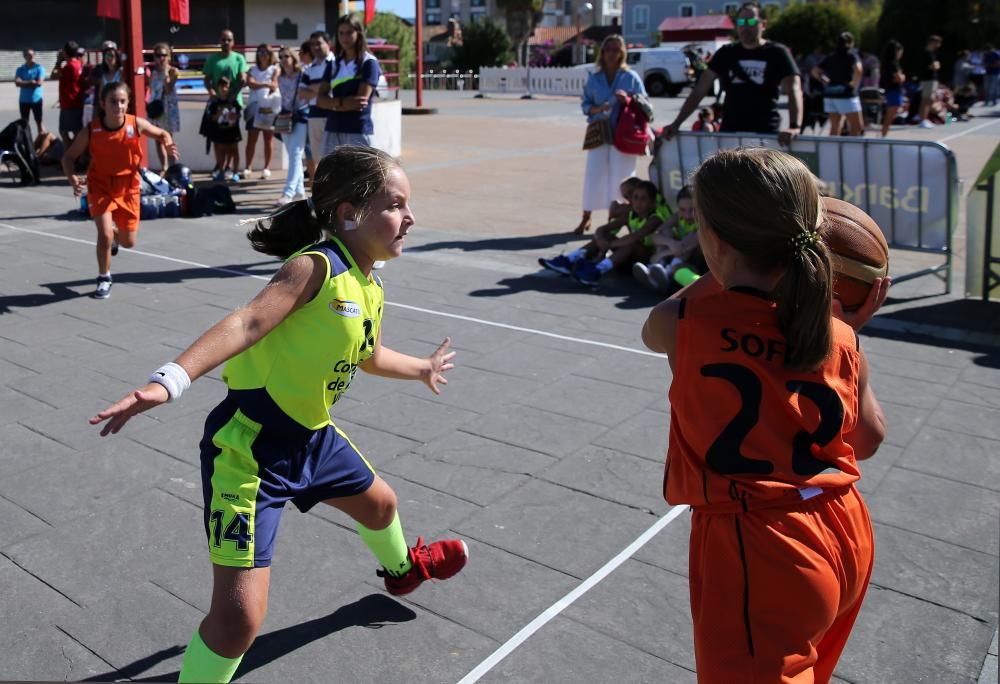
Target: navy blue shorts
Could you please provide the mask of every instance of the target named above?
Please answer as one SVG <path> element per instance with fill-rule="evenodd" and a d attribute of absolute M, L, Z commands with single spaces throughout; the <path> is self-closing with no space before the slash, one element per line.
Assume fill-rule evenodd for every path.
<path fill-rule="evenodd" d="M 205 527 L 211 562 L 217 565 L 246 568 L 270 566 L 274 543 L 285 503 L 290 501 L 302 512 L 327 499 L 357 495 L 366 491 L 374 483 L 375 471 L 344 433 L 332 424 L 316 431 L 304 429 L 285 417 L 277 426 L 255 420 L 245 413 L 247 402 L 235 400 L 233 392 L 208 415 L 200 445 Z"/>
<path fill-rule="evenodd" d="M 898 107 L 903 105 L 903 92 L 898 90 L 892 91 L 887 90 L 884 95 L 886 106 L 893 107 Z"/>

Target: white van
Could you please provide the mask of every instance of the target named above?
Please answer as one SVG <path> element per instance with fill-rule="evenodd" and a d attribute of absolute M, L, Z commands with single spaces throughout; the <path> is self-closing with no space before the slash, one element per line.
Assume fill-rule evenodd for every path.
<path fill-rule="evenodd" d="M 694 73 L 684 52 L 680 49 L 656 47 L 654 48 L 636 48 L 628 50 L 627 63 L 641 78 L 648 94 L 655 97 L 667 95 L 674 97 L 678 95 L 683 88 L 691 84 Z"/>

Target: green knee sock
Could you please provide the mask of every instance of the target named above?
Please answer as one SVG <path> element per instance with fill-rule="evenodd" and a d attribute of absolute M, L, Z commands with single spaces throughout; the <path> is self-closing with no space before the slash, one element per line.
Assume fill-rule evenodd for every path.
<path fill-rule="evenodd" d="M 409 553 L 409 548 L 406 543 L 399 517 L 397 511 L 391 524 L 382 530 L 372 530 L 358 523 L 357 528 L 362 539 L 382 566 L 392 575 L 397 576 L 405 574 L 412 566 Z"/>
<path fill-rule="evenodd" d="M 178 682 L 182 683 L 187 682 L 212 682 L 229 683 L 244 656 L 236 658 L 225 658 L 213 652 L 203 641 L 197 629 L 186 648 Z"/>
<path fill-rule="evenodd" d="M 700 277 L 696 272 L 689 268 L 685 267 L 680 267 L 674 274 L 674 280 L 682 286 L 686 286 L 696 281 Z"/>

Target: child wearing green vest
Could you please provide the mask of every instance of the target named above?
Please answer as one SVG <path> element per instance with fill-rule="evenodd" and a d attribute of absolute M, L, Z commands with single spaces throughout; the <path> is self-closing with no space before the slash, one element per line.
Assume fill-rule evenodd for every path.
<path fill-rule="evenodd" d="M 646 287 L 663 292 L 674 291 L 695 281 L 706 269 L 699 247 L 692 195 L 688 186 L 683 186 L 676 196 L 677 212 L 669 216 L 658 228 L 651 238 L 655 250 L 647 263 L 638 262 L 633 265 L 633 276 Z"/>

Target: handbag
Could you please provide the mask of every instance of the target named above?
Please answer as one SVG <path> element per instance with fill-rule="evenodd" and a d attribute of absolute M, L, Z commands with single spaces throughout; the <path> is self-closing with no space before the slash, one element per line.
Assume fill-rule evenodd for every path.
<path fill-rule="evenodd" d="M 293 113 L 289 111 L 290 112 L 282 112 L 277 115 L 274 121 L 273 129 L 275 133 L 282 134 L 289 133 L 292 131 L 294 123 L 293 120 Z"/>
<path fill-rule="evenodd" d="M 588 123 L 584 138 L 582 149 L 587 150 L 594 149 L 606 144 L 612 144 L 613 138 L 609 119 L 603 118 Z"/>
<path fill-rule="evenodd" d="M 155 99 L 147 103 L 146 110 L 147 117 L 151 119 L 156 119 L 163 115 L 165 108 L 164 101 L 161 99 Z"/>

